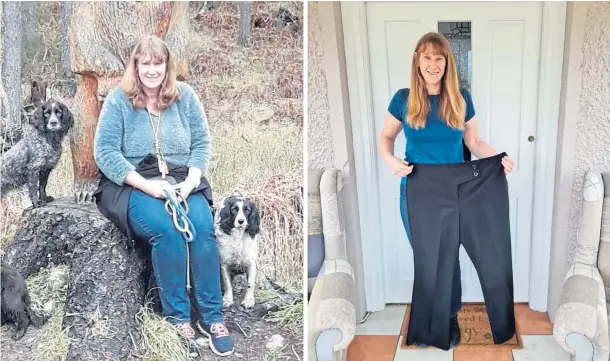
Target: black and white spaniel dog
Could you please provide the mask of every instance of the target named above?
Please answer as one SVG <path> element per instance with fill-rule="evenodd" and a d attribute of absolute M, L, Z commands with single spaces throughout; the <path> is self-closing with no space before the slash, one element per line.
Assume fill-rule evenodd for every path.
<path fill-rule="evenodd" d="M 223 307 L 229 307 L 233 304 L 232 273 L 245 272 L 247 276 L 248 287 L 244 298 L 241 304 L 246 308 L 251 308 L 255 303 L 254 293 L 255 289 L 260 232 L 260 218 L 258 209 L 254 203 L 245 197 L 235 196 L 230 196 L 221 201 L 215 215 L 215 234 L 218 241 L 223 289 Z"/>
<path fill-rule="evenodd" d="M 37 107 L 27 127 L 23 132 L 23 138 L 1 156 L 0 163 L 0 197 L 4 197 L 10 191 L 21 187 L 27 184 L 30 199 L 34 207 L 42 206 L 54 199 L 46 194 L 46 186 L 51 171 L 56 167 L 60 160 L 62 152 L 62 141 L 74 124 L 73 116 L 67 106 L 59 102 L 50 100 Z"/>

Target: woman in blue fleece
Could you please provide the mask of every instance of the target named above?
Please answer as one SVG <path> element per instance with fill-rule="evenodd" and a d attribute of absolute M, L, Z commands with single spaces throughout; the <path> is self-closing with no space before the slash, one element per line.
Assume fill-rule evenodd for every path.
<path fill-rule="evenodd" d="M 210 207 L 212 200 L 210 188 L 204 176 L 209 164 L 211 153 L 211 139 L 204 108 L 197 95 L 189 85 L 177 81 L 172 57 L 166 44 L 158 37 L 150 36 L 143 39 L 135 46 L 120 85 L 109 93 L 102 107 L 95 138 L 94 158 L 103 176 L 95 198 L 100 210 L 132 239 L 149 242 L 151 249 L 151 257 L 156 280 L 159 287 L 163 313 L 167 320 L 191 341 L 195 335 L 191 322 L 210 339 L 211 350 L 220 356 L 233 353 L 233 339 L 224 323 L 220 283 L 218 250 L 214 234 L 213 221 Z M 202 317 L 198 320 L 190 320 L 190 304 L 186 281 L 187 269 L 187 251 L 185 241 L 165 209 L 165 191 L 173 188 L 179 189 L 180 196 L 188 202 L 190 219 L 197 234 L 189 246 L 192 293 L 195 302 L 194 306 Z"/>
<path fill-rule="evenodd" d="M 394 175 L 401 177 L 400 194 L 400 211 L 407 238 L 411 239 L 408 217 L 408 212 L 418 212 L 417 208 L 407 210 L 406 193 L 407 179 L 414 166 L 409 163 L 432 164 L 446 164 L 464 162 L 464 147 L 479 159 L 488 157 L 498 154 L 479 136 L 473 102 L 468 91 L 459 87 L 455 62 L 450 45 L 442 34 L 431 32 L 421 37 L 415 48 L 411 62 L 411 87 L 398 90 L 390 101 L 384 127 L 379 139 L 379 152 Z M 451 346 L 455 348 L 460 342 L 460 331 L 457 319 L 457 314 L 461 308 L 461 278 L 459 261 L 456 261 L 452 290 L 450 332 Z M 394 156 L 394 141 L 402 130 L 407 140 L 405 160 Z M 502 162 L 506 175 L 513 169 L 514 163 L 509 157 L 503 157 Z"/>

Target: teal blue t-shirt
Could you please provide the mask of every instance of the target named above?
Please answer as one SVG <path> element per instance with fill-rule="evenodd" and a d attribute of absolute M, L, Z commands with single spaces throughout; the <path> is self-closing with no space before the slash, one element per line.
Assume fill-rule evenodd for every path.
<path fill-rule="evenodd" d="M 409 89 L 405 88 L 397 91 L 393 97 L 388 108 L 389 113 L 402 122 L 403 126 L 403 130 L 407 141 L 406 143 L 405 160 L 410 163 L 430 164 L 453 163 L 464 162 L 463 142 L 463 130 L 454 129 L 447 125 L 446 122 L 439 118 L 440 95 L 430 95 L 430 110 L 428 114 L 425 128 L 417 130 L 409 126 L 406 120 L 407 108 L 407 101 L 409 94 Z M 470 121 L 475 114 L 474 106 L 469 93 L 466 89 L 461 88 L 460 91 L 466 103 L 466 114 L 465 121 Z"/>

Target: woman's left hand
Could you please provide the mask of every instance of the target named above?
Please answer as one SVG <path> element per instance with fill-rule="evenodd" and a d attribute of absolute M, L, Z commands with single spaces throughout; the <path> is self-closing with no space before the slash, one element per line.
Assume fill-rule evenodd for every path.
<path fill-rule="evenodd" d="M 188 174 L 186 178 L 182 183 L 178 184 L 178 187 L 180 187 L 180 195 L 182 199 L 186 200 L 193 190 L 200 186 L 202 176 L 202 172 L 200 168 L 194 167 L 189 167 Z"/>
<path fill-rule="evenodd" d="M 186 200 L 190 194 L 197 186 L 193 180 L 187 178 L 184 182 L 180 183 L 175 187 L 179 189 L 179 193 L 182 199 Z"/>
<path fill-rule="evenodd" d="M 513 170 L 514 166 L 514 161 L 509 158 L 509 157 L 506 156 L 502 158 L 502 165 L 504 166 L 505 174 L 507 175 Z"/>

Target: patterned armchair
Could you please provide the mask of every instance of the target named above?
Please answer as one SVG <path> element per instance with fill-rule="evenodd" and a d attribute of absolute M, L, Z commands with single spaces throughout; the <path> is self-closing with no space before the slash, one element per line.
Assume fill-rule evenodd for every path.
<path fill-rule="evenodd" d="M 565 278 L 559 306 L 554 324 L 553 335 L 562 348 L 572 355 L 571 359 L 577 361 L 609 361 L 609 323 L 610 319 L 608 302 L 610 304 L 610 173 L 599 173 L 590 171 L 586 174 L 583 190 L 583 205 L 578 237 L 577 252 Z"/>
<path fill-rule="evenodd" d="M 341 171 L 334 169 L 328 170 L 310 170 L 308 186 L 308 257 L 309 301 L 307 315 L 308 319 L 309 361 L 345 361 L 347 357 L 347 349 L 354 337 L 356 325 L 355 296 L 355 286 L 354 273 L 347 257 L 338 201 L 340 194 L 337 186 Z"/>

